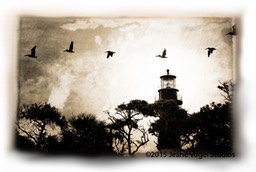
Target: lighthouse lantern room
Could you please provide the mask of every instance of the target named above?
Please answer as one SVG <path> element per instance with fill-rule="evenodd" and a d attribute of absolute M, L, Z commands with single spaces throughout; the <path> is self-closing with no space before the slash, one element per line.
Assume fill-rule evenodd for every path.
<path fill-rule="evenodd" d="M 160 76 L 161 82 L 161 89 L 158 90 L 159 94 L 159 100 L 173 100 L 179 105 L 181 105 L 182 104 L 182 100 L 179 100 L 178 97 L 178 91 L 179 91 L 176 87 L 176 76 L 169 73 L 169 69 L 167 69 L 167 74 L 165 75 Z"/>

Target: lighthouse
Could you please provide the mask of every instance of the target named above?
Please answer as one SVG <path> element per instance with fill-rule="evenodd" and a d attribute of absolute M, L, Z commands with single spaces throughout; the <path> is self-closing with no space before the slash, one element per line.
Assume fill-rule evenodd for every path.
<path fill-rule="evenodd" d="M 182 101 L 179 97 L 178 94 L 179 90 L 176 87 L 176 76 L 169 73 L 169 69 L 167 69 L 167 74 L 165 75 L 160 76 L 161 84 L 161 88 L 158 90 L 159 94 L 159 100 L 174 100 L 178 105 L 182 105 L 183 102 Z"/>

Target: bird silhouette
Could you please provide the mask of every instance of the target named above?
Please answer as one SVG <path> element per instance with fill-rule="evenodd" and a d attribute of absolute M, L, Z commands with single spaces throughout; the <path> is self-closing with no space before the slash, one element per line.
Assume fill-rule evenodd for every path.
<path fill-rule="evenodd" d="M 209 58 L 211 53 L 212 54 L 214 50 L 217 50 L 213 47 L 209 47 L 204 50 L 208 50 L 208 56 Z"/>
<path fill-rule="evenodd" d="M 232 31 L 227 33 L 226 35 L 232 35 L 230 36 L 237 35 L 237 31 L 235 23 L 232 27 Z"/>
<path fill-rule="evenodd" d="M 71 41 L 69 48 L 68 50 L 67 48 L 64 52 L 74 53 L 73 48 L 74 48 L 73 41 Z"/>
<path fill-rule="evenodd" d="M 36 53 L 36 46 L 34 46 L 31 50 L 31 54 L 24 55 L 32 58 L 37 58 Z"/>
<path fill-rule="evenodd" d="M 112 55 L 116 53 L 117 52 L 109 51 L 104 52 L 107 53 L 107 58 L 114 56 Z"/>
<path fill-rule="evenodd" d="M 163 50 L 162 55 L 158 55 L 155 57 L 166 58 L 167 58 L 166 53 L 166 49 L 164 49 L 164 52 Z"/>

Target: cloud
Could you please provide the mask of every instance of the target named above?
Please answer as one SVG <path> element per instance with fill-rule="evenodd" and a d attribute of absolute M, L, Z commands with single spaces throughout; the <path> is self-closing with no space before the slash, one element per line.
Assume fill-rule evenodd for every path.
<path fill-rule="evenodd" d="M 20 80 L 19 97 L 19 105 L 25 104 L 38 103 L 43 102 L 47 102 L 48 96 L 49 98 L 49 93 L 51 89 L 52 82 L 47 78 L 49 77 L 39 76 L 38 77 L 32 78 L 25 80 Z M 42 90 L 44 90 L 44 94 L 42 94 Z"/>
<path fill-rule="evenodd" d="M 61 75 L 60 76 L 60 83 L 52 89 L 49 97 L 48 102 L 57 107 L 61 109 L 64 107 L 64 103 L 66 102 L 68 95 L 69 97 L 70 91 L 70 85 L 71 85 L 73 80 L 73 76 L 69 73 L 65 73 Z"/>
<path fill-rule="evenodd" d="M 99 45 L 101 45 L 102 40 L 100 36 L 98 35 L 96 35 L 95 38 L 95 42 Z"/>
<path fill-rule="evenodd" d="M 126 19 L 107 19 L 107 18 L 102 19 L 98 18 L 100 19 L 77 19 L 75 22 L 71 23 L 64 24 L 60 26 L 61 28 L 72 31 L 81 30 L 91 29 L 95 29 L 101 26 L 105 28 L 114 28 L 125 27 L 130 25 L 134 25 L 135 24 L 134 20 Z"/>

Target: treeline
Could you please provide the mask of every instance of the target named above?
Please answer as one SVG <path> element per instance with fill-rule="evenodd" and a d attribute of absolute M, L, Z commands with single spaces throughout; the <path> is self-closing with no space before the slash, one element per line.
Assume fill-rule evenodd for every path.
<path fill-rule="evenodd" d="M 131 100 L 129 103 L 118 105 L 114 114 L 107 111 L 105 112 L 108 117 L 108 121 L 101 121 L 97 119 L 91 114 L 81 114 L 67 118 L 60 113 L 59 110 L 47 103 L 37 103 L 23 106 L 18 109 L 15 133 L 15 146 L 18 150 L 54 154 L 65 154 L 91 156 L 110 155 L 123 156 L 127 155 L 131 156 L 139 152 L 140 147 L 146 146 L 149 141 L 149 133 L 157 137 L 156 146 L 158 150 L 163 150 L 170 149 L 177 152 L 192 151 L 194 152 L 227 153 L 233 152 L 233 126 L 231 101 L 233 94 L 233 82 L 220 83 L 218 88 L 226 101 L 222 104 L 214 102 L 201 108 L 199 112 L 192 114 L 188 114 L 186 110 L 177 105 L 173 100 L 163 100 L 150 104 L 143 100 Z M 150 123 L 149 129 L 145 129 L 145 126 L 140 122 L 147 117 L 154 117 L 154 121 Z"/>

